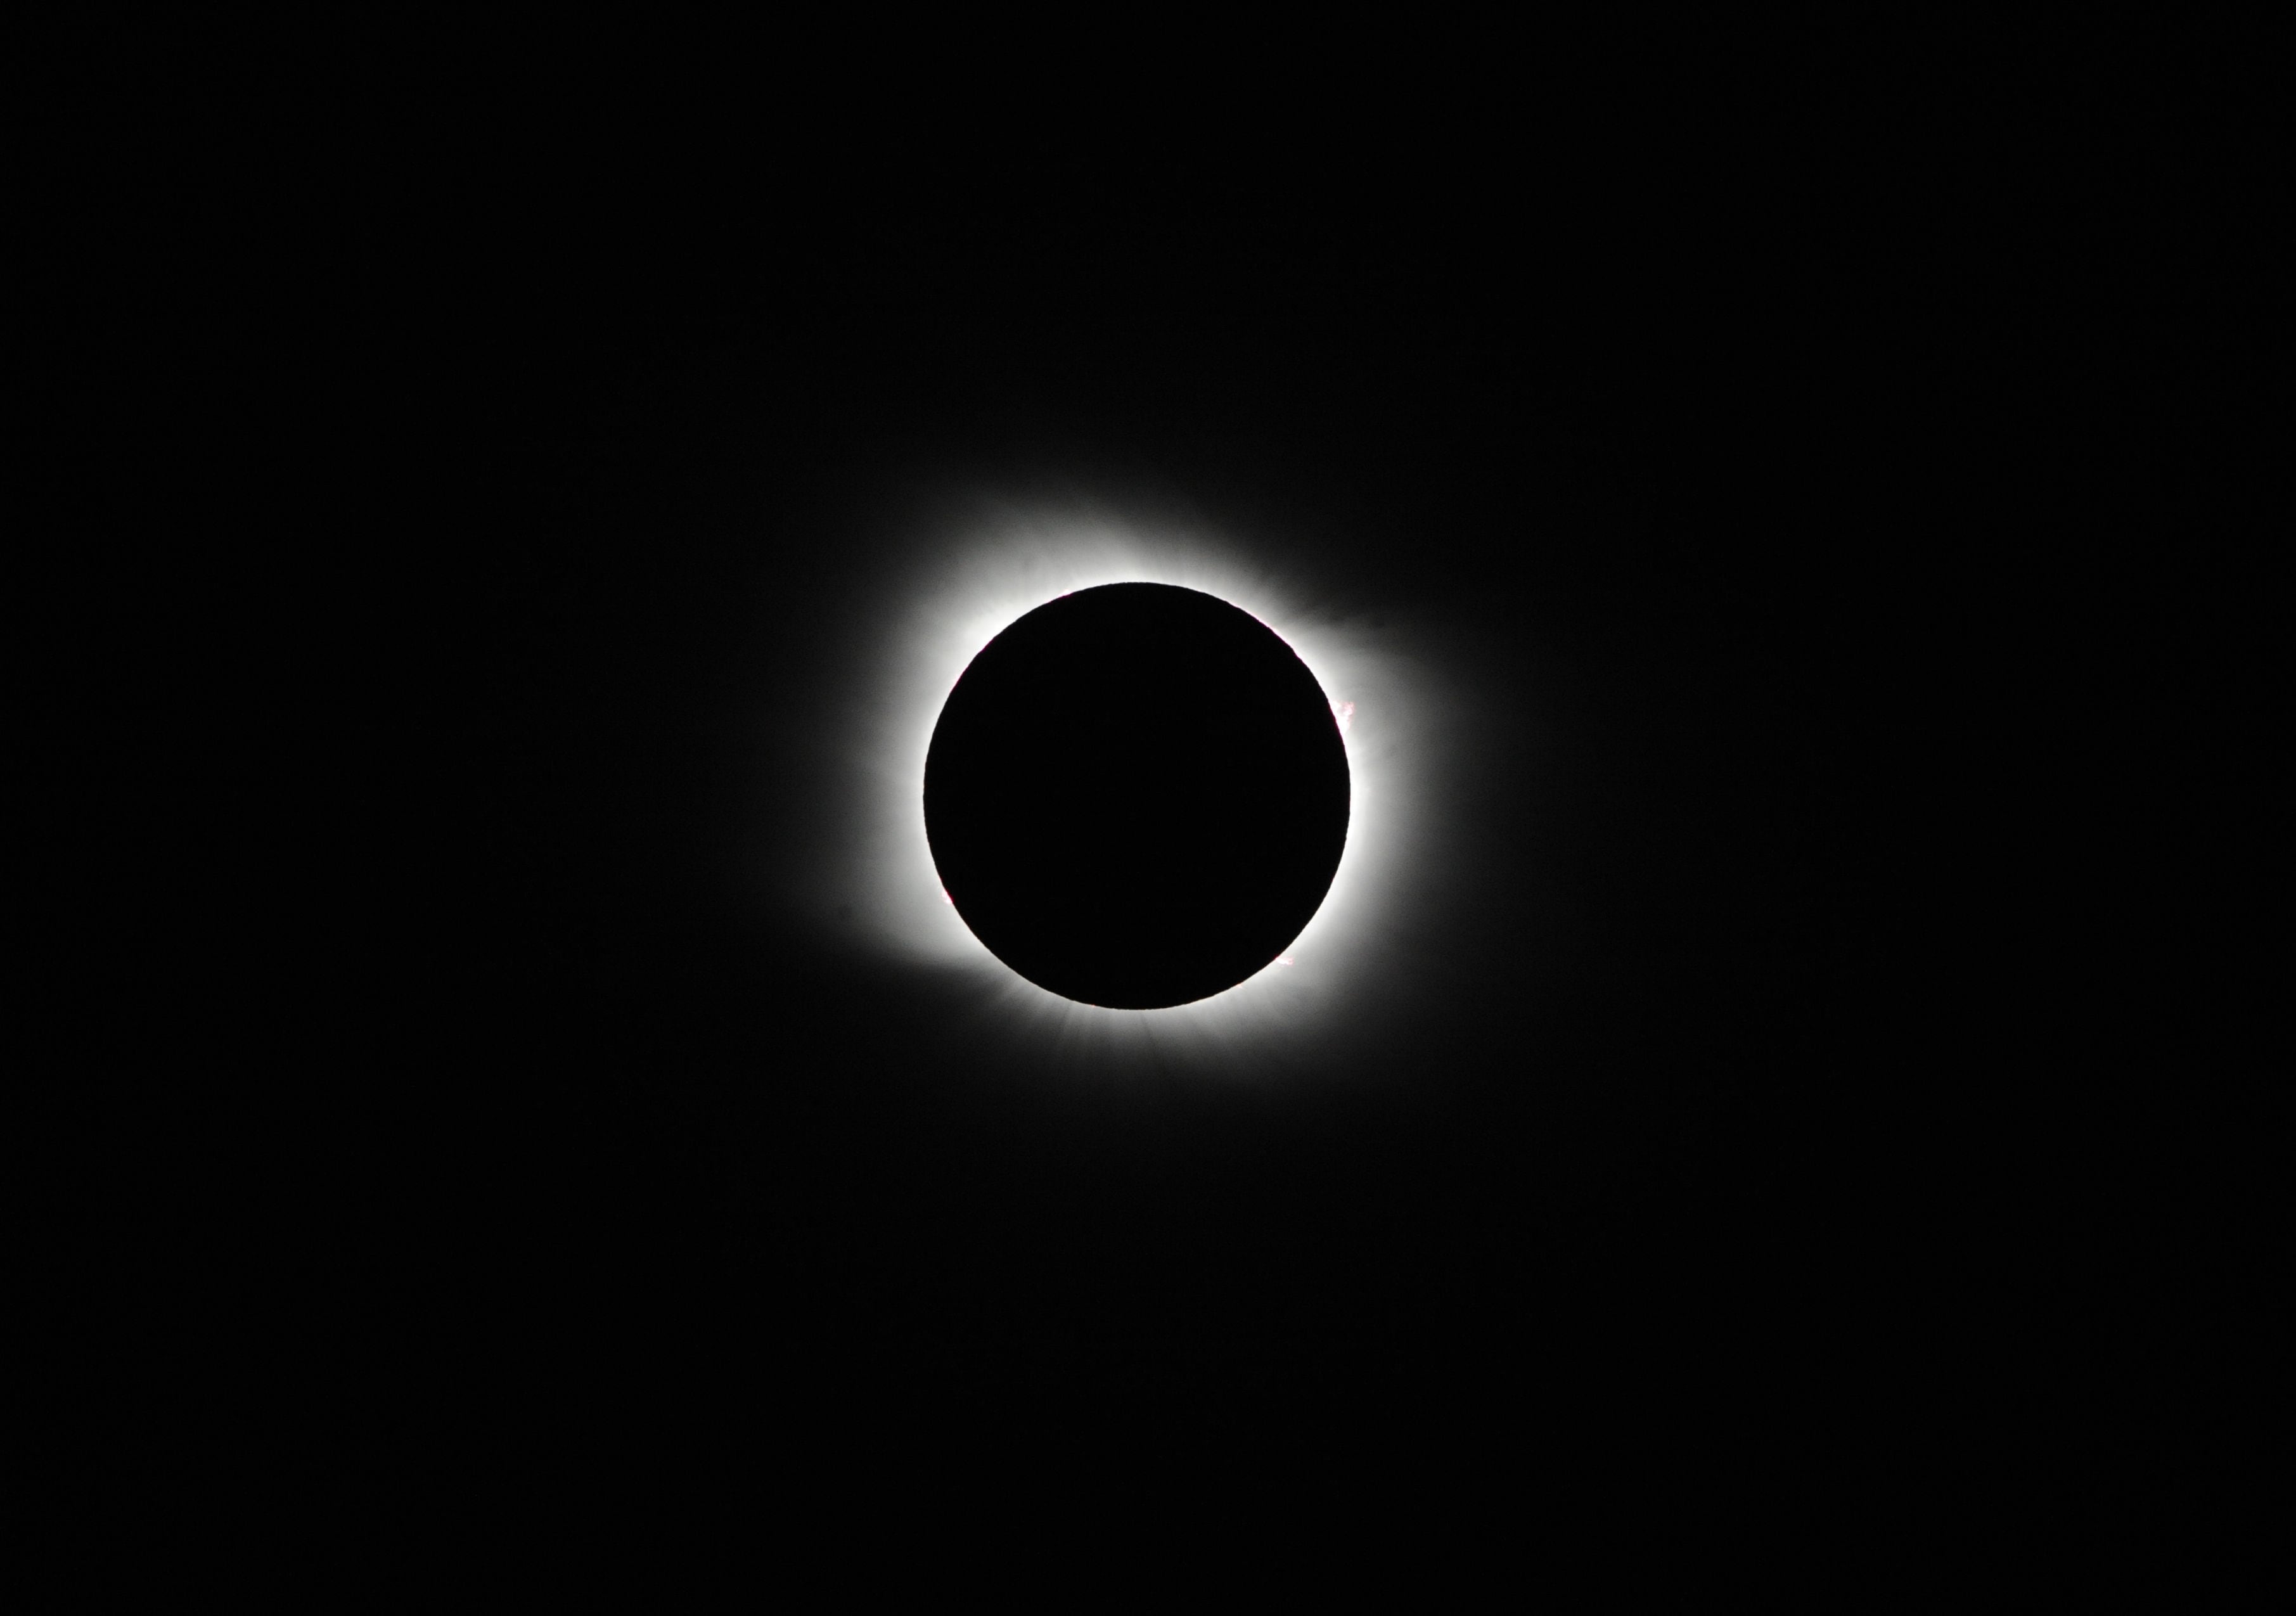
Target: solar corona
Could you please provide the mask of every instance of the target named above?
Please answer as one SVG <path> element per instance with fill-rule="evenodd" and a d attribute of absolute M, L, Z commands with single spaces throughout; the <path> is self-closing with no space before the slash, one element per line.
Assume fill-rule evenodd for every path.
<path fill-rule="evenodd" d="M 1365 609 L 1358 583 L 1310 544 L 1258 543 L 1229 534 L 1213 515 L 1148 498 L 997 494 L 963 484 L 899 506 L 854 540 L 869 546 L 840 661 L 823 664 L 797 694 L 758 709 L 757 790 L 770 803 L 808 778 L 814 822 L 802 841 L 757 843 L 755 871 L 812 921 L 816 939 L 901 972 L 938 1003 L 950 1047 L 1093 1080 L 1180 1071 L 1253 1084 L 1315 1073 L 1332 1053 L 1409 1034 L 1409 1011 L 1442 956 L 1449 917 L 1473 889 L 1465 841 L 1437 833 L 1462 765 L 1463 701 L 1410 624 Z"/>

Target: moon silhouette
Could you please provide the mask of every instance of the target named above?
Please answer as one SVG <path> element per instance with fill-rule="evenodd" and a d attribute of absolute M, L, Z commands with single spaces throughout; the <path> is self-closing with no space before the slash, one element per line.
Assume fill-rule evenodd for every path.
<path fill-rule="evenodd" d="M 1308 923 L 1328 891 L 1346 843 L 1351 789 L 1345 749 L 1326 694 L 1291 647 L 1253 616 L 1210 595 L 1164 584 L 1122 582 L 1066 595 L 1021 617 L 977 655 L 951 692 L 932 734 L 922 784 L 926 834 L 946 894 L 980 943 L 1021 976 L 1064 998 L 1114 1009 L 1155 1009 L 1186 1004 L 1226 991 L 1272 964 Z"/>

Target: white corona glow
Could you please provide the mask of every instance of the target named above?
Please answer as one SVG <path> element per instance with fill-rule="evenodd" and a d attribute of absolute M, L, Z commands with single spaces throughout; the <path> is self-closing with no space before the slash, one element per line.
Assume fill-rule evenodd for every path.
<path fill-rule="evenodd" d="M 969 1000 L 996 1038 L 1017 1037 L 1105 1070 L 1144 1060 L 1161 1067 L 1264 1074 L 1299 1064 L 1320 1048 L 1398 1023 L 1398 997 L 1426 980 L 1419 944 L 1444 841 L 1435 822 L 1444 751 L 1455 729 L 1429 671 L 1368 619 L 1320 603 L 1347 593 L 1300 570 L 1273 571 L 1196 521 L 1144 520 L 1068 499 L 1024 506 L 980 503 L 911 543 L 872 579 L 865 643 L 832 701 L 839 742 L 824 764 L 842 775 L 812 858 L 783 885 L 783 896 L 811 912 L 816 935 L 970 985 Z M 1081 589 L 1131 580 L 1174 585 L 1210 594 L 1253 615 L 1293 650 L 1322 685 L 1342 735 L 1351 777 L 1350 823 L 1342 858 L 1323 905 L 1279 959 L 1235 988 L 1193 1004 L 1154 1011 L 1113 1010 L 1078 1004 L 1035 986 L 995 958 L 964 923 L 943 887 L 926 839 L 921 795 L 927 751 L 946 700 L 971 661 L 1006 627 L 1037 607 Z"/>

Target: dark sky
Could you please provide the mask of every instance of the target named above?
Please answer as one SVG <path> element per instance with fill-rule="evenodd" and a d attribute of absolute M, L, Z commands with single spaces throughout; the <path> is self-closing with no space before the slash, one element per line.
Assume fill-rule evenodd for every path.
<path fill-rule="evenodd" d="M 2057 404 L 2100 366 L 2089 317 L 2143 278 L 2069 275 L 2112 229 L 2112 186 L 2056 147 L 1898 137 L 1722 139 L 1712 127 L 1622 115 L 1399 146 L 1299 140 L 1281 152 L 852 150 L 594 117 L 365 127 L 252 195 L 204 168 L 169 172 L 154 250 L 259 239 L 265 250 L 185 272 L 183 412 L 254 401 L 200 460 L 217 486 L 266 464 L 261 518 L 289 538 L 256 587 L 283 603 L 298 666 L 349 674 L 287 733 L 340 765 L 269 809 L 333 920 L 307 1050 L 239 1148 L 266 1164 L 244 1281 L 289 1315 L 319 1446 L 396 1420 L 528 1456 L 740 1448 L 770 1429 L 888 1433 L 986 1407 L 1048 1419 L 1210 1410 L 1235 1430 L 1464 1422 L 1502 1443 L 1565 1431 L 1617 1453 L 1663 1439 L 1837 1453 L 1964 1408 L 1973 1341 L 2028 1342 L 2054 1225 L 2009 1222 L 1997 1135 L 2047 1103 L 1988 1086 L 1999 1048 L 1938 1049 L 1937 924 L 1913 870 L 1974 794 L 1935 704 L 1967 677 L 1933 604 L 1981 592 L 2083 453 Z M 962 984 L 878 956 L 771 898 L 745 858 L 818 859 L 826 724 L 923 539 L 901 524 L 951 487 L 1029 496 L 1050 488 L 1185 504 L 1313 583 L 1331 612 L 1381 627 L 1450 698 L 1439 890 L 1374 1024 L 1268 1086 L 1095 1077 L 982 1025 Z"/>
<path fill-rule="evenodd" d="M 1874 849 L 1855 829 L 1873 595 L 1909 546 L 1902 403 L 1857 420 L 1875 368 L 1915 361 L 1924 311 L 1894 308 L 1817 197 L 1784 178 L 1670 188 L 1496 167 L 1037 162 L 756 176 L 690 216 L 691 198 L 547 199 L 541 218 L 469 222 L 490 353 L 439 378 L 459 457 L 449 528 L 470 680 L 471 796 L 450 809 L 484 867 L 480 921 L 439 939 L 435 968 L 488 1042 L 452 1049 L 437 1079 L 495 1106 L 468 1134 L 469 1214 L 502 1251 L 481 1286 L 644 1334 L 657 1315 L 734 1357 L 791 1352 L 832 1397 L 1095 1396 L 1285 1401 L 1310 1384 L 1362 1382 L 1375 1400 L 1466 1373 L 1524 1383 L 1529 1363 L 1631 1355 L 1653 1375 L 1718 1374 L 1717 1358 L 1849 1349 L 1843 1285 L 1871 1304 L 1874 1252 L 1843 1247 L 1874 1172 L 1895 1170 L 1873 1088 L 1903 1082 L 1870 1025 L 1849 920 Z M 1450 873 L 1472 847 L 1472 897 L 1451 899 L 1392 1024 L 1274 1091 L 1011 1070 L 1020 1046 L 972 1039 L 949 986 L 839 945 L 733 877 L 742 815 L 787 816 L 778 857 L 808 859 L 806 759 L 848 636 L 900 606 L 888 486 L 939 477 L 996 488 L 1158 487 L 1285 546 L 1354 613 L 1390 616 L 1461 702 L 1463 768 L 1429 825 Z M 791 759 L 761 799 L 749 787 L 758 704 Z"/>

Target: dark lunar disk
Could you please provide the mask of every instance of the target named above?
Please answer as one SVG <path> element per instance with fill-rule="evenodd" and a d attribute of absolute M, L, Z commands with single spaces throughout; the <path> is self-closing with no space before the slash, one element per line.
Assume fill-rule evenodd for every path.
<path fill-rule="evenodd" d="M 1210 595 L 1175 587 L 1132 582 L 1089 589 L 1054 600 L 1017 620 L 977 656 L 952 692 L 935 728 L 923 781 L 926 827 L 939 876 L 963 919 L 994 954 L 1022 976 L 1056 994 L 1095 1005 L 1145 1009 L 1181 1005 L 1228 989 L 1268 965 L 1300 931 L 1325 896 L 1344 846 L 1350 804 L 1346 755 L 1324 693 L 1292 650 L 1255 618 Z"/>

